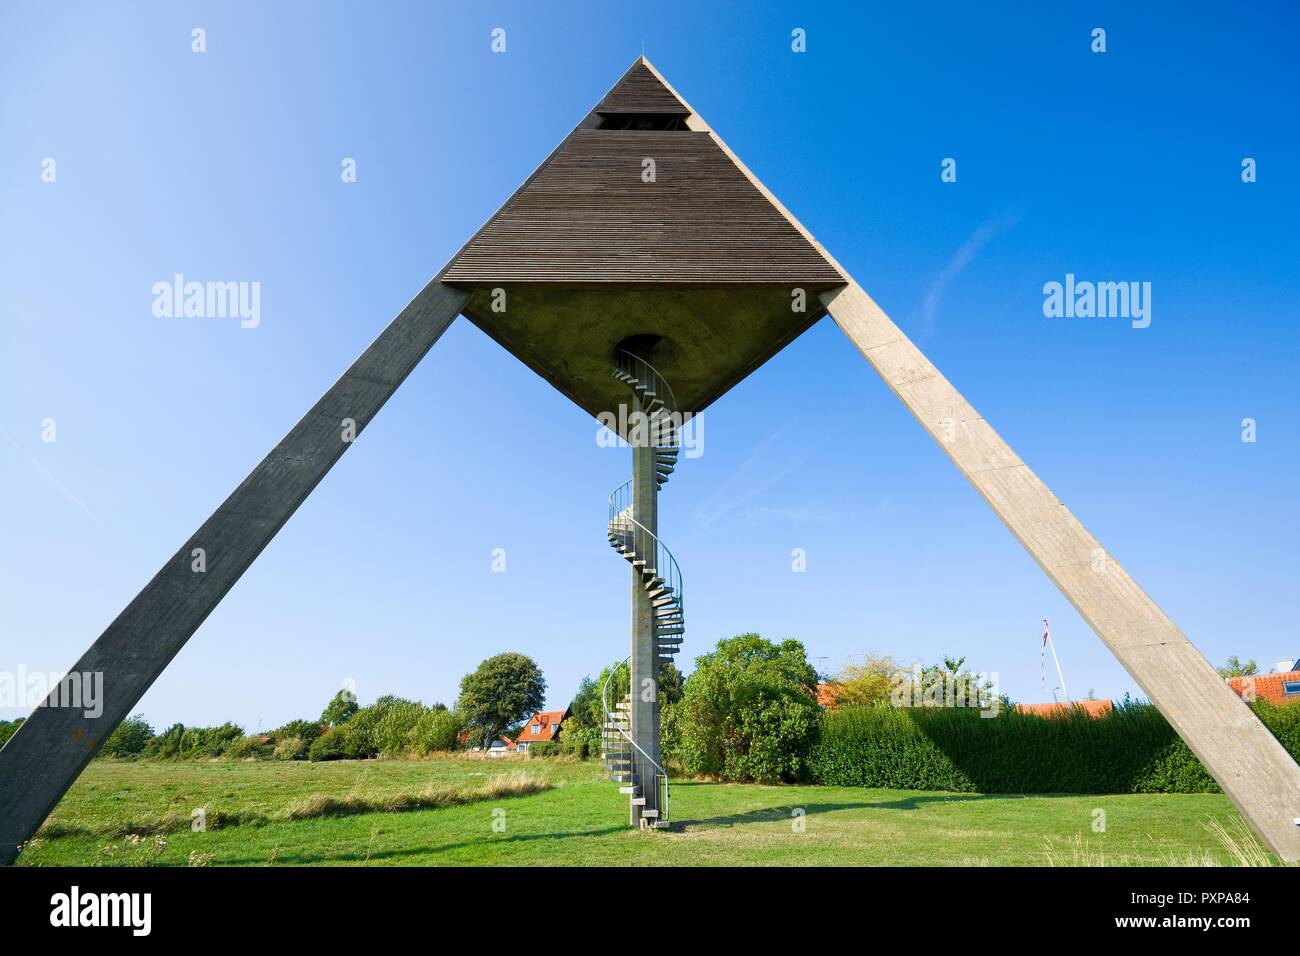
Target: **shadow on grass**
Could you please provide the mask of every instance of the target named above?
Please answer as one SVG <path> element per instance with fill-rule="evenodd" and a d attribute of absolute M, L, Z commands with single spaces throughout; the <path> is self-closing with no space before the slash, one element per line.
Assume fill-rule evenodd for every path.
<path fill-rule="evenodd" d="M 304 865 L 400 859 L 415 857 L 425 857 L 462 849 L 481 848 L 488 845 L 501 845 L 524 844 L 539 841 L 549 841 L 604 836 L 631 830 L 627 825 L 606 828 L 557 833 L 521 834 L 502 835 L 442 845 L 386 850 L 363 853 L 357 852 L 335 853 L 280 853 L 275 856 L 274 864 Z M 216 866 L 266 865 L 268 860 L 260 857 L 222 860 Z"/>
<path fill-rule="evenodd" d="M 675 820 L 665 833 L 686 833 L 692 828 L 729 828 L 741 825 L 790 820 L 793 811 L 798 808 L 811 815 L 850 810 L 916 810 L 935 804 L 976 803 L 991 800 L 1019 800 L 1052 796 L 1078 797 L 1071 794 L 1048 795 L 941 793 L 919 793 L 897 799 L 803 802 L 796 800 L 778 805 L 722 815 Z M 275 854 L 274 865 L 322 865 L 399 860 L 419 857 L 430 858 L 461 850 L 482 849 L 492 846 L 521 846 L 539 842 L 600 837 L 633 832 L 625 823 L 610 826 L 542 833 L 497 835 L 445 844 L 361 852 L 292 852 Z M 221 860 L 218 866 L 267 865 L 265 857 Z M 705 782 L 689 781 L 678 785 L 685 789 L 716 786 Z"/>
<path fill-rule="evenodd" d="M 812 803 L 795 801 L 778 806 L 757 808 L 753 810 L 711 817 L 676 820 L 670 831 L 674 832 L 683 831 L 694 826 L 727 827 L 752 823 L 788 820 L 796 809 L 801 809 L 809 815 L 851 810 L 915 810 L 926 804 L 976 801 L 990 799 L 994 797 L 982 795 L 953 794 L 949 795 L 923 795 L 888 801 L 853 801 Z"/>

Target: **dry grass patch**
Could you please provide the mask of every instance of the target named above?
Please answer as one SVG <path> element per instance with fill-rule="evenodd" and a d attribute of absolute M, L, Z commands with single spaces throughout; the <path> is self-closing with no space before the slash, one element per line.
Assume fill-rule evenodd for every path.
<path fill-rule="evenodd" d="M 243 826 L 260 826 L 281 822 L 376 813 L 398 813 L 449 807 L 499 799 L 526 796 L 554 789 L 557 784 L 521 772 L 498 775 L 480 787 L 429 783 L 424 788 L 392 792 L 364 789 L 364 775 L 345 796 L 317 793 L 295 799 L 279 810 L 268 812 L 252 809 L 226 811 L 204 806 L 202 830 L 217 830 Z M 90 826 L 77 821 L 48 821 L 38 836 L 50 839 L 68 836 L 89 836 L 118 838 L 186 832 L 193 828 L 194 810 L 175 810 L 141 817 L 103 821 Z"/>
<path fill-rule="evenodd" d="M 279 818 L 290 821 L 373 813 L 397 813 L 449 807 L 504 798 L 527 796 L 555 788 L 556 784 L 527 776 L 526 772 L 498 775 L 481 788 L 469 788 L 447 784 L 435 785 L 431 783 L 422 789 L 389 793 L 365 794 L 354 791 L 342 797 L 323 794 L 315 794 L 293 801 Z"/>

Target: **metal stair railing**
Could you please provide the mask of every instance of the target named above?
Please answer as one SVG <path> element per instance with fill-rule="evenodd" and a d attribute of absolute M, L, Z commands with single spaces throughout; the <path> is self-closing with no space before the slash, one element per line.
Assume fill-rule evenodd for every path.
<path fill-rule="evenodd" d="M 609 495 L 608 525 L 611 532 L 630 537 L 635 560 L 646 561 L 644 568 L 653 568 L 656 575 L 672 590 L 684 617 L 684 594 L 682 573 L 674 555 L 653 532 L 641 525 L 633 516 L 631 493 L 632 480 L 629 480 Z M 650 555 L 654 558 L 652 564 L 646 555 Z"/>
<path fill-rule="evenodd" d="M 622 737 L 656 770 L 654 786 L 658 787 L 658 779 L 663 778 L 663 801 L 661 815 L 658 819 L 666 822 L 670 815 L 669 809 L 670 799 L 670 781 L 665 769 L 638 745 L 629 733 L 623 730 L 611 712 L 608 697 L 610 684 L 621 668 L 628 667 L 631 658 L 627 658 L 613 666 L 602 687 L 601 700 L 607 724 L 613 726 Z M 644 795 L 644 785 L 642 785 L 642 795 Z M 635 779 L 635 774 L 630 775 Z"/>
<path fill-rule="evenodd" d="M 680 419 L 680 411 L 671 387 L 659 371 L 642 357 L 618 348 L 615 352 L 615 371 L 634 380 L 629 385 L 643 394 L 650 390 L 663 405 L 662 410 L 667 417 L 667 428 L 661 423 L 651 428 L 650 441 L 654 447 L 679 447 L 680 441 L 677 431 L 684 424 Z"/>

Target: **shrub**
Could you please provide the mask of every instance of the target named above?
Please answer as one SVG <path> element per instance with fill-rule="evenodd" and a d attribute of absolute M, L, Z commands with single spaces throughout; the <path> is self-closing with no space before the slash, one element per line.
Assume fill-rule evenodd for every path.
<path fill-rule="evenodd" d="M 215 757 L 226 753 L 229 747 L 244 737 L 244 730 L 238 725 L 228 722 L 217 727 L 205 728 L 193 728 L 186 732 L 195 734 L 195 743 L 193 747 L 186 746 L 184 756 L 205 757 Z"/>
<path fill-rule="evenodd" d="M 883 704 L 848 708 L 821 716 L 820 736 L 809 757 L 810 776 L 818 784 L 995 793 L 1217 792 L 1217 784 L 1153 705 L 1126 700 L 1104 717 L 1092 718 L 1079 711 L 1051 718 L 1004 709 L 998 716 L 985 718 L 974 708 L 896 708 Z M 1294 756 L 1300 757 L 1300 707 L 1275 707 L 1257 702 L 1252 709 Z"/>
<path fill-rule="evenodd" d="M 599 756 L 601 751 L 600 729 L 577 724 L 571 719 L 562 725 L 559 743 L 560 750 L 567 754 L 583 760 Z"/>
<path fill-rule="evenodd" d="M 312 761 L 324 761 L 342 759 L 347 756 L 347 749 L 342 728 L 337 728 L 319 736 L 308 748 L 308 759 Z"/>
<path fill-rule="evenodd" d="M 148 741 L 144 751 L 144 756 L 162 759 L 173 759 L 179 756 L 181 752 L 181 743 L 185 728 L 183 724 L 176 723 Z"/>
<path fill-rule="evenodd" d="M 547 758 L 557 756 L 560 752 L 560 747 L 555 741 L 540 741 L 529 744 L 527 754 L 529 758 Z"/>
<path fill-rule="evenodd" d="M 278 742 L 274 747 L 272 755 L 276 760 L 300 760 L 306 758 L 309 746 L 302 737 L 286 737 Z"/>
<path fill-rule="evenodd" d="M 307 747 L 322 734 L 322 722 L 301 719 L 287 722 L 286 724 L 270 732 L 269 736 L 278 742 L 291 738 L 301 738 Z"/>
<path fill-rule="evenodd" d="M 218 727 L 186 727 L 182 724 L 174 724 L 161 734 L 148 740 L 143 751 L 144 756 L 168 759 L 215 757 L 225 754 L 230 746 L 244 736 L 243 728 L 229 722 Z"/>
<path fill-rule="evenodd" d="M 329 702 L 322 713 L 320 723 L 327 726 L 336 727 L 345 723 L 358 712 L 359 708 L 356 696 L 351 690 L 341 689 Z"/>
<path fill-rule="evenodd" d="M 807 754 L 817 736 L 819 710 L 813 693 L 818 680 L 801 643 L 790 638 L 777 645 L 753 633 L 719 641 L 716 650 L 697 659 L 695 670 L 686 682 L 682 701 L 673 707 L 673 753 L 688 773 L 717 776 L 726 780 L 771 783 L 796 780 L 805 775 Z"/>
<path fill-rule="evenodd" d="M 391 695 L 380 698 L 373 704 L 358 710 L 342 726 L 334 728 L 331 733 L 339 733 L 343 748 L 342 756 L 352 759 L 366 759 L 378 756 L 380 751 L 379 728 L 389 710 L 400 704 L 411 704 Z"/>
<path fill-rule="evenodd" d="M 1300 701 L 1279 705 L 1275 705 L 1263 700 L 1257 700 L 1251 705 L 1252 709 L 1261 720 L 1279 740 L 1287 751 L 1300 761 Z"/>
<path fill-rule="evenodd" d="M 12 721 L 0 721 L 0 747 L 2 747 L 15 732 L 23 722 L 24 718 L 19 718 Z"/>
<path fill-rule="evenodd" d="M 231 760 L 242 760 L 268 757 L 272 754 L 273 746 L 267 742 L 265 737 L 243 736 L 227 743 L 222 754 Z"/>
<path fill-rule="evenodd" d="M 879 656 L 866 655 L 859 662 L 849 662 L 833 680 L 829 681 L 831 701 L 827 708 L 835 710 L 851 706 L 861 706 L 888 701 L 902 666 L 889 655 Z"/>
<path fill-rule="evenodd" d="M 373 737 L 374 748 L 385 756 L 392 757 L 401 757 L 412 751 L 412 735 L 418 723 L 428 710 L 422 704 L 404 699 L 394 699 L 383 711 L 375 722 Z"/>
<path fill-rule="evenodd" d="M 459 745 L 459 735 L 464 727 L 464 722 L 458 713 L 444 709 L 430 709 L 420 716 L 410 733 L 409 748 L 411 752 L 421 755 L 455 750 Z"/>
<path fill-rule="evenodd" d="M 865 706 L 849 707 L 823 714 L 820 721 L 820 738 L 809 754 L 809 773 L 815 782 L 826 785 L 884 787 L 888 788 L 969 792 L 977 789 L 937 744 L 922 732 L 910 711 L 897 709 L 882 702 Z"/>
<path fill-rule="evenodd" d="M 147 744 L 153 735 L 153 730 L 142 715 L 135 715 L 122 721 L 112 732 L 99 751 L 100 755 L 123 758 L 135 758 L 143 754 Z"/>

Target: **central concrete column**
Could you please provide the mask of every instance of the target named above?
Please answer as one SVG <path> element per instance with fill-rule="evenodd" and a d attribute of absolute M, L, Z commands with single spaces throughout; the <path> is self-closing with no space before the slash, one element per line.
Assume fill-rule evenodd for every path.
<path fill-rule="evenodd" d="M 648 442 L 633 445 L 633 479 L 632 484 L 633 518 L 651 533 L 635 528 L 637 549 L 648 563 L 644 566 L 633 565 L 631 579 L 631 734 L 639 750 L 634 748 L 632 759 L 635 778 L 646 804 L 631 806 L 631 825 L 640 826 L 643 809 L 660 810 L 655 763 L 660 763 L 659 740 L 659 714 L 653 608 L 644 586 L 643 567 L 653 567 L 655 562 L 655 540 L 651 534 L 657 534 L 657 483 L 655 475 L 655 450 Z"/>

